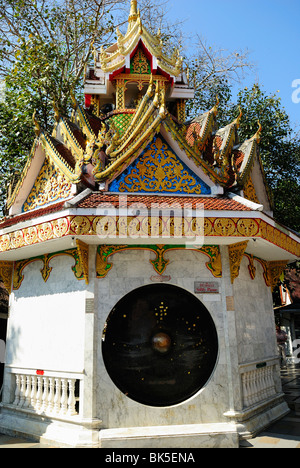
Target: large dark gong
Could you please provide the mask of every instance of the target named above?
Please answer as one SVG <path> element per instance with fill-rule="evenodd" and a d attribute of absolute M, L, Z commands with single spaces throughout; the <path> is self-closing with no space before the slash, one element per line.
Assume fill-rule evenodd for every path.
<path fill-rule="evenodd" d="M 158 284 L 142 287 L 128 294 L 117 304 L 109 315 L 103 335 L 103 342 L 102 347 L 105 366 L 112 380 L 119 389 L 130 398 L 140 403 L 158 407 L 174 405 L 184 401 L 195 394 L 204 386 L 214 370 L 218 353 L 218 344 L 217 333 L 212 319 L 208 311 L 195 296 L 178 287 Z"/>

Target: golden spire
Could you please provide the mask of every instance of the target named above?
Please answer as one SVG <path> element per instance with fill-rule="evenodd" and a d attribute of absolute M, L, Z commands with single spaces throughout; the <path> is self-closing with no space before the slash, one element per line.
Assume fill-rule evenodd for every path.
<path fill-rule="evenodd" d="M 34 128 L 36 136 L 37 137 L 39 137 L 41 133 L 41 128 L 39 123 L 36 117 L 36 111 L 35 109 L 32 117 L 32 119 L 34 124 Z"/>
<path fill-rule="evenodd" d="M 261 140 L 262 126 L 259 120 L 258 119 L 258 123 L 257 121 L 259 127 L 256 133 L 253 137 L 253 139 L 255 139 L 257 143 L 258 144 L 259 144 Z"/>
<path fill-rule="evenodd" d="M 216 97 L 216 103 L 214 107 L 213 106 L 212 111 L 216 118 L 218 111 L 219 106 L 220 102 L 218 94 Z"/>
<path fill-rule="evenodd" d="M 128 21 L 129 25 L 128 27 L 128 31 L 130 31 L 133 27 L 138 18 L 137 0 L 131 0 L 131 7 L 129 16 Z"/>
<path fill-rule="evenodd" d="M 237 129 L 240 127 L 241 119 L 242 121 L 243 112 L 241 107 L 239 105 L 239 110 L 240 114 L 239 115 L 235 120 L 235 121 L 232 123 L 236 125 Z"/>

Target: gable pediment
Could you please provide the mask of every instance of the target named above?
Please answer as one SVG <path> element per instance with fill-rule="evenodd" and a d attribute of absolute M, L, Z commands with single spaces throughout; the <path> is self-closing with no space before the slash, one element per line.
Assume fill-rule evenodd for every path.
<path fill-rule="evenodd" d="M 168 193 L 179 194 L 210 195 L 211 191 L 210 187 L 180 159 L 164 139 L 159 133 L 135 161 L 109 185 L 109 192 L 159 193 L 163 194 Z"/>

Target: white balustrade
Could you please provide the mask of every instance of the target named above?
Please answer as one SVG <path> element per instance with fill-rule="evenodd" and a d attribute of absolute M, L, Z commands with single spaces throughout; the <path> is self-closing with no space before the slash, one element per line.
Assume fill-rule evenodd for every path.
<path fill-rule="evenodd" d="M 26 374 L 15 374 L 15 394 L 12 406 L 33 411 L 39 414 L 44 414 L 50 416 L 74 416 L 78 414 L 76 410 L 76 403 L 80 399 L 75 395 L 75 391 L 77 379 L 68 377 L 60 377 Z"/>
<path fill-rule="evenodd" d="M 243 404 L 246 408 L 259 403 L 271 397 L 276 395 L 276 390 L 274 378 L 274 373 L 276 365 L 265 365 L 265 367 L 258 368 L 242 369 L 241 377 L 243 397 Z"/>

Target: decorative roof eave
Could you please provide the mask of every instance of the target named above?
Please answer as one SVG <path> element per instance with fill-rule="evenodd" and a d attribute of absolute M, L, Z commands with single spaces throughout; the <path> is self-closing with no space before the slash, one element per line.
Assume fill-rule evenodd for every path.
<path fill-rule="evenodd" d="M 16 218 L 15 223 L 5 228 L 5 219 L 0 228 L 0 260 L 18 260 L 22 258 L 33 256 L 37 249 L 41 251 L 44 243 L 48 253 L 49 245 L 51 240 L 51 251 L 55 252 L 55 245 L 65 248 L 74 238 L 83 240 L 88 244 L 99 243 L 99 234 L 98 223 L 110 216 L 116 227 L 116 231 L 112 239 L 109 237 L 102 239 L 102 244 L 121 244 L 126 239 L 126 244 L 145 244 L 145 234 L 149 235 L 148 229 L 149 223 L 140 221 L 140 229 L 137 233 L 135 223 L 125 223 L 129 230 L 126 237 L 124 232 L 119 230 L 121 214 L 116 216 L 116 209 L 107 215 L 107 205 L 104 202 L 101 213 L 98 205 L 97 212 L 87 209 L 84 213 L 82 208 L 65 209 L 61 206 L 60 210 L 47 215 L 36 218 L 34 222 L 27 216 L 31 213 L 26 213 L 26 221 L 20 216 Z M 300 257 L 300 237 L 277 225 L 272 219 L 257 211 L 235 211 L 217 210 L 205 211 L 204 234 L 205 245 L 229 245 L 237 242 L 248 241 L 247 253 L 268 261 L 279 260 L 293 260 Z M 184 242 L 190 239 L 194 242 L 196 234 L 193 223 L 185 223 L 180 242 Z M 179 240 L 173 232 L 168 231 L 168 223 L 164 223 L 166 231 L 158 233 L 165 240 L 168 234 L 168 244 L 178 244 Z M 131 214 L 125 218 L 130 220 L 136 217 Z M 202 227 L 199 226 L 199 235 L 203 236 Z M 134 231 L 134 237 L 131 237 L 131 226 Z M 145 221 L 149 215 L 145 212 Z M 162 203 L 165 197 L 161 197 Z"/>
<path fill-rule="evenodd" d="M 74 135 L 66 119 L 61 117 L 52 135 L 55 139 L 59 136 L 63 140 L 62 143 L 71 151 L 73 156 L 75 160 L 81 160 L 84 155 L 84 150 Z"/>
<path fill-rule="evenodd" d="M 240 186 L 244 186 L 244 185 L 249 177 L 251 171 L 256 157 L 258 154 L 258 149 L 261 137 L 262 127 L 259 121 L 259 128 L 254 136 L 247 140 L 240 146 L 239 151 L 243 153 L 244 157 L 240 168 L 237 172 L 237 182 Z M 259 157 L 260 163 L 261 165 L 261 161 Z M 262 164 L 261 167 L 263 170 Z"/>
<path fill-rule="evenodd" d="M 143 149 L 149 144 L 159 129 L 162 121 L 166 116 L 167 111 L 165 107 L 164 92 L 161 93 L 157 83 L 154 98 L 153 83 L 151 78 L 149 87 L 138 108 L 129 126 L 121 138 L 116 130 L 112 137 L 109 145 L 106 150 L 106 154 L 110 159 L 110 164 L 103 169 L 101 162 L 94 168 L 93 173 L 96 181 L 102 181 L 116 177 L 117 174 L 135 160 Z M 98 140 L 100 145 L 105 142 L 106 136 L 99 135 Z M 102 136 L 103 142 L 100 141 Z"/>
<path fill-rule="evenodd" d="M 182 58 L 179 57 L 179 52 L 177 49 L 171 58 L 162 53 L 162 43 L 159 33 L 156 37 L 150 34 L 142 24 L 139 12 L 129 16 L 129 27 L 127 32 L 124 37 L 117 29 L 118 40 L 117 45 L 117 50 L 109 55 L 109 47 L 106 51 L 102 48 L 100 55 L 100 65 L 102 70 L 106 73 L 112 73 L 126 66 L 126 57 L 131 55 L 141 40 L 151 55 L 157 59 L 157 66 L 170 75 L 178 77 L 182 70 Z"/>
<path fill-rule="evenodd" d="M 237 130 L 239 129 L 240 123 L 242 116 L 242 111 L 240 108 L 240 113 L 238 117 L 231 123 L 226 126 L 227 127 L 222 128 L 216 132 L 213 145 L 214 157 L 215 161 L 217 165 L 222 165 L 228 162 L 232 152 L 234 146 L 237 142 Z M 222 142 L 220 146 L 217 143 L 218 136 Z"/>
<path fill-rule="evenodd" d="M 227 186 L 230 180 L 230 176 L 228 172 L 228 166 L 224 164 L 219 168 L 211 165 L 204 160 L 200 152 L 193 147 L 189 145 L 186 139 L 186 135 L 182 133 L 178 127 L 174 122 L 170 116 L 168 115 L 164 122 L 164 125 L 171 134 L 172 136 L 177 142 L 182 150 L 184 150 L 189 158 L 194 162 L 197 167 L 201 167 L 206 174 L 211 177 L 213 181 L 217 183 L 223 187 Z"/>
<path fill-rule="evenodd" d="M 219 100 L 217 97 L 217 102 L 215 106 L 211 110 L 196 118 L 188 124 L 187 129 L 186 138 L 189 140 L 191 136 L 193 140 L 192 146 L 197 150 L 201 152 L 205 149 L 209 138 L 212 134 L 216 123 L 216 117 L 219 104 Z M 201 127 L 199 132 L 196 131 L 197 125 Z"/>
<path fill-rule="evenodd" d="M 100 182 L 105 180 L 110 179 L 109 181 L 116 177 L 121 171 L 135 160 L 143 149 L 151 142 L 155 134 L 159 131 L 161 123 L 166 115 L 164 106 L 161 106 L 159 110 L 156 109 L 154 114 L 151 118 L 152 122 L 149 126 L 149 117 L 145 124 L 147 127 L 144 131 L 140 131 L 137 136 L 132 143 L 128 150 L 124 149 L 126 150 L 117 159 L 107 166 L 106 166 L 104 170 L 100 172 L 93 172 L 96 180 Z M 123 146 L 126 148 L 126 145 Z"/>
<path fill-rule="evenodd" d="M 42 133 L 40 136 L 40 141 L 47 155 L 50 159 L 61 171 L 67 178 L 70 182 L 74 183 L 79 183 L 81 179 L 82 171 L 83 159 L 78 159 L 74 169 L 65 161 L 55 147 L 51 139 L 47 133 Z"/>
<path fill-rule="evenodd" d="M 78 124 L 81 129 L 83 133 L 86 137 L 88 141 L 91 141 L 97 137 L 94 132 L 90 123 L 87 115 L 84 109 L 79 105 L 74 96 L 75 95 L 71 95 L 72 99 L 74 112 L 73 113 L 72 119 L 74 123 Z"/>
<path fill-rule="evenodd" d="M 9 210 L 14 203 L 20 191 L 26 177 L 32 164 L 32 161 L 36 151 L 36 149 L 39 143 L 39 139 L 37 136 L 35 139 L 28 158 L 26 163 L 19 180 L 18 181 L 13 191 L 9 197 L 7 199 L 6 206 Z"/>

